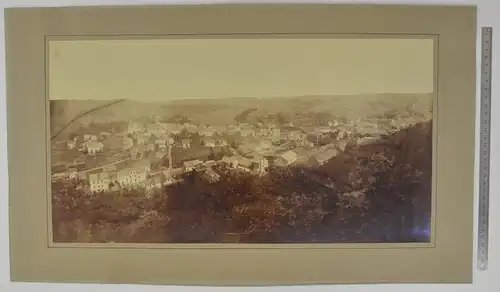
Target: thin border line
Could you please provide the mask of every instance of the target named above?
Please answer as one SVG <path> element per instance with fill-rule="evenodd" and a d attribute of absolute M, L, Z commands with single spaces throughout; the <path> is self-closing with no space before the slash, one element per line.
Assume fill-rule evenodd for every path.
<path fill-rule="evenodd" d="M 204 39 L 205 37 L 230 36 L 235 38 L 245 36 L 260 36 L 258 37 L 266 36 L 274 37 L 279 36 L 295 36 L 297 39 L 305 36 L 333 36 L 331 35 L 344 36 L 348 35 L 355 36 L 363 35 L 358 38 L 376 38 L 376 36 L 402 36 L 400 37 L 409 36 L 421 36 L 422 38 L 425 36 L 438 36 L 440 33 L 399 33 L 383 32 L 361 33 L 351 33 L 347 32 L 337 33 L 310 33 L 300 32 L 296 33 L 274 32 L 250 32 L 248 33 L 208 33 L 204 34 L 190 33 L 159 33 L 137 34 L 122 34 L 118 33 L 114 34 L 77 34 L 79 33 L 71 34 L 46 34 L 44 38 L 59 37 L 128 37 L 147 38 L 153 36 L 158 36 L 168 38 L 171 36 L 190 37 L 195 37 L 198 39 Z"/>

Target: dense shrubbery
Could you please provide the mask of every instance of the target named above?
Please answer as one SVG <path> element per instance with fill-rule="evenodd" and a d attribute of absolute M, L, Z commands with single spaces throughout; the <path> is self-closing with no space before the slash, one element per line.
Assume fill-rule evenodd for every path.
<path fill-rule="evenodd" d="M 185 175 L 184 182 L 151 193 L 145 190 L 127 191 L 92 195 L 76 189 L 74 185 L 53 184 L 53 206 L 54 240 L 58 242 L 78 241 L 93 242 L 221 242 L 229 232 L 239 234 L 242 242 L 271 242 L 410 241 L 423 240 L 413 233 L 416 225 L 426 221 L 430 214 L 431 182 L 431 122 L 395 133 L 385 144 L 363 146 L 344 153 L 319 168 L 313 169 L 302 167 L 289 168 L 285 170 L 271 169 L 267 176 L 256 177 L 243 173 L 236 173 L 222 167 L 216 171 L 224 173 L 219 182 L 210 184 L 195 172 Z"/>

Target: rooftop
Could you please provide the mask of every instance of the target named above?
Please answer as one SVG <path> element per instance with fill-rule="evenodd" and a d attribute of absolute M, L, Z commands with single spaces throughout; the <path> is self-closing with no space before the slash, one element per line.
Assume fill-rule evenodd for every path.
<path fill-rule="evenodd" d="M 126 176 L 128 176 L 133 172 L 140 173 L 144 173 L 145 171 L 145 169 L 144 168 L 134 167 L 127 167 L 129 168 L 120 169 L 122 170 L 118 171 L 117 176 L 118 178 Z"/>
<path fill-rule="evenodd" d="M 297 154 L 295 152 L 291 151 L 287 151 L 279 156 L 281 156 L 281 157 L 287 161 L 291 162 L 297 159 Z"/>
<path fill-rule="evenodd" d="M 334 157 L 338 155 L 338 151 L 335 149 L 328 149 L 315 155 L 314 156 L 315 160 L 321 163 L 329 160 Z"/>
<path fill-rule="evenodd" d="M 203 162 L 201 161 L 197 159 L 198 160 L 184 161 L 183 164 L 185 167 L 192 167 L 196 166 L 201 163 Z"/>
<path fill-rule="evenodd" d="M 247 158 L 243 157 L 242 156 L 239 162 L 239 165 L 244 167 L 246 168 L 250 168 L 252 166 L 253 162 L 253 161 Z"/>

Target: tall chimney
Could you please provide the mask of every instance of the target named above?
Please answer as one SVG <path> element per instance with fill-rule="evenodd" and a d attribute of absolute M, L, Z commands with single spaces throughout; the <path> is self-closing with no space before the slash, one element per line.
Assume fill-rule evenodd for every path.
<path fill-rule="evenodd" d="M 167 132 L 167 139 L 168 155 L 169 165 L 169 169 L 171 169 L 173 168 L 173 164 L 172 149 L 173 139 L 171 137 L 169 132 Z"/>
<path fill-rule="evenodd" d="M 169 169 L 172 169 L 173 165 L 172 156 L 172 146 L 170 142 L 168 145 L 168 153 L 169 165 Z"/>

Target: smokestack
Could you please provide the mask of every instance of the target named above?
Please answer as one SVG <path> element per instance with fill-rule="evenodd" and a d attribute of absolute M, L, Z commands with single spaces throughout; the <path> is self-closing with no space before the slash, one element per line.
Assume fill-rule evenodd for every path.
<path fill-rule="evenodd" d="M 169 142 L 168 149 L 168 153 L 169 165 L 169 169 L 172 169 L 173 165 L 172 156 L 172 146 Z"/>
<path fill-rule="evenodd" d="M 168 150 L 169 169 L 171 169 L 173 168 L 172 146 L 174 143 L 173 137 L 172 139 L 168 133 L 167 145 L 168 149 Z"/>

